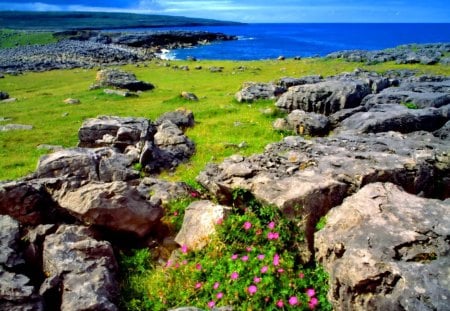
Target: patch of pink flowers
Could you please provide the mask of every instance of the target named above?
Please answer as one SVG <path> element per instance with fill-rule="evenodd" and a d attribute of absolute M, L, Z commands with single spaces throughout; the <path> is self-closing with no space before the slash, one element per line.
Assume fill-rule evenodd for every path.
<path fill-rule="evenodd" d="M 247 232 L 252 226 L 252 224 L 250 222 L 246 221 L 243 226 L 243 227 Z"/>
<path fill-rule="evenodd" d="M 312 297 L 309 302 L 308 304 L 310 309 L 314 309 L 318 304 L 319 303 L 317 298 L 316 297 Z"/>
<path fill-rule="evenodd" d="M 293 296 L 289 298 L 289 304 L 292 305 L 297 305 L 298 303 L 298 298 L 295 296 Z"/>
<path fill-rule="evenodd" d="M 273 221 L 269 223 L 268 226 L 269 229 L 274 229 L 275 227 L 275 221 L 274 223 Z"/>
<path fill-rule="evenodd" d="M 283 308 L 284 304 L 285 303 L 281 300 L 279 300 L 276 302 L 276 306 L 280 308 Z"/>
<path fill-rule="evenodd" d="M 268 267 L 267 266 L 263 266 L 260 271 L 262 272 L 260 273 L 266 273 L 268 271 Z"/>
<path fill-rule="evenodd" d="M 267 235 L 268 240 L 277 240 L 279 237 L 279 233 L 277 232 L 269 232 Z"/>
<path fill-rule="evenodd" d="M 245 255 L 241 257 L 241 260 L 245 262 L 248 261 L 249 257 L 250 256 Z"/>
<path fill-rule="evenodd" d="M 208 307 L 211 308 L 213 308 L 215 306 L 215 302 L 213 301 L 209 301 L 208 303 Z"/>
<path fill-rule="evenodd" d="M 231 257 L 232 260 L 236 260 L 238 257 L 238 255 L 237 254 L 233 254 Z"/>
<path fill-rule="evenodd" d="M 183 253 L 187 253 L 188 252 L 188 248 L 187 245 L 183 244 L 181 247 L 181 252 Z"/>
<path fill-rule="evenodd" d="M 255 276 L 253 279 L 254 283 L 259 283 L 261 280 L 261 278 Z"/>
<path fill-rule="evenodd" d="M 218 299 L 222 299 L 223 297 L 223 292 L 219 292 L 219 294 L 218 292 L 216 296 L 217 298 Z"/>
<path fill-rule="evenodd" d="M 252 285 L 248 287 L 248 293 L 251 295 L 255 294 L 257 291 L 257 287 L 254 285 Z"/>
<path fill-rule="evenodd" d="M 219 282 L 215 282 L 213 286 L 213 289 L 217 289 L 220 285 L 220 283 Z"/>
<path fill-rule="evenodd" d="M 265 257 L 265 255 L 263 254 L 259 254 L 257 257 L 258 260 L 263 260 Z"/>
<path fill-rule="evenodd" d="M 239 276 L 240 275 L 236 272 L 233 272 L 230 277 L 232 280 L 236 280 Z"/>
<path fill-rule="evenodd" d="M 275 254 L 273 258 L 273 264 L 274 266 L 278 266 L 280 263 L 280 256 L 277 254 Z"/>

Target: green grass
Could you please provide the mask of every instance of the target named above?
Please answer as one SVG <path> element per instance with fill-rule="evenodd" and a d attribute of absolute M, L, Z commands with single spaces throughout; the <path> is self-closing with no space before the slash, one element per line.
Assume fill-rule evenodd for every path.
<path fill-rule="evenodd" d="M 95 80 L 96 70 L 61 70 L 38 73 L 27 73 L 17 76 L 7 76 L 0 80 L 0 90 L 8 92 L 11 97 L 19 98 L 17 102 L 0 104 L 0 117 L 12 118 L 12 123 L 29 124 L 34 126 L 33 131 L 0 132 L 0 180 L 13 179 L 26 175 L 33 171 L 42 152 L 35 148 L 40 144 L 61 145 L 65 147 L 75 147 L 78 141 L 77 132 L 84 119 L 102 115 L 135 116 L 150 118 L 155 121 L 162 113 L 182 107 L 192 110 L 197 121 L 195 128 L 187 130 L 187 134 L 196 144 L 196 153 L 188 163 L 183 164 L 174 172 L 166 172 L 161 177 L 172 180 L 181 180 L 191 183 L 208 162 L 213 161 L 220 162 L 226 157 L 236 153 L 247 155 L 261 152 L 268 143 L 279 141 L 284 135 L 272 130 L 272 123 L 276 117 L 264 115 L 261 111 L 273 106 L 273 102 L 267 101 L 246 104 L 236 103 L 234 95 L 245 81 L 267 82 L 276 80 L 284 76 L 300 76 L 318 74 L 325 76 L 353 70 L 358 67 L 379 71 L 383 71 L 394 68 L 403 69 L 417 69 L 423 72 L 450 75 L 450 66 L 396 65 L 390 63 L 368 66 L 358 63 L 350 63 L 337 60 L 313 59 L 302 60 L 233 62 L 234 61 L 200 61 L 195 63 L 182 61 L 173 62 L 178 65 L 203 66 L 203 70 L 184 71 L 162 66 L 155 61 L 148 64 L 148 67 L 126 66 L 122 68 L 134 72 L 138 78 L 157 85 L 153 91 L 144 92 L 138 98 L 124 98 L 103 94 L 101 90 L 88 91 L 88 87 Z M 183 91 L 193 92 L 200 98 L 198 102 L 183 101 L 178 95 Z M 80 105 L 66 105 L 63 100 L 69 97 L 81 99 Z M 224 66 L 224 73 L 211 73 L 206 69 L 211 66 Z M 230 147 L 230 144 L 238 144 L 245 141 L 248 147 L 241 149 Z M 248 67 L 244 72 L 235 69 L 240 66 Z"/>
<path fill-rule="evenodd" d="M 19 31 L 4 29 L 0 29 L 0 48 L 9 48 L 19 46 L 38 44 L 46 44 L 58 41 L 53 37 L 52 32 L 25 31 Z"/>

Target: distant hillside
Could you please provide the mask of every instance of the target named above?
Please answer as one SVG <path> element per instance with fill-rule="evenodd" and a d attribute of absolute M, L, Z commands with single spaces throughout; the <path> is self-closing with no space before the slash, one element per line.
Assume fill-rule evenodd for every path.
<path fill-rule="evenodd" d="M 219 25 L 238 24 L 233 22 L 222 21 L 207 19 L 159 15 L 151 15 L 124 13 L 86 12 L 29 12 L 7 11 L 0 11 L 0 29 L 32 30 L 53 31 L 80 29 L 106 29 L 129 28 L 152 27 L 189 26 Z"/>

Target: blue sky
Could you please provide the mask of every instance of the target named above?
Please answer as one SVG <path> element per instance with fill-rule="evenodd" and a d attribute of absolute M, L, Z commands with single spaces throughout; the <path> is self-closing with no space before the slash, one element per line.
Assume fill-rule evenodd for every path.
<path fill-rule="evenodd" d="M 41 0 L 37 1 L 23 0 L 0 0 L 0 10 L 67 11 L 100 11 L 123 12 L 174 15 L 246 22 L 397 22 L 450 22 L 450 0 L 313 0 L 102 0 L 98 1 L 86 0 Z"/>

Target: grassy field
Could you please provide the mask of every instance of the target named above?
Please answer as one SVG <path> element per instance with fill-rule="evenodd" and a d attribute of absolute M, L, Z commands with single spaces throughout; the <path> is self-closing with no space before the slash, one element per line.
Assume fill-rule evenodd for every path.
<path fill-rule="evenodd" d="M 17 76 L 7 76 L 0 80 L 0 90 L 7 92 L 19 101 L 11 103 L 0 103 L 0 117 L 13 119 L 9 123 L 29 124 L 34 126 L 33 131 L 22 131 L 0 132 L 0 180 L 15 179 L 34 171 L 38 159 L 45 152 L 36 148 L 40 144 L 61 145 L 65 147 L 75 147 L 78 141 L 77 132 L 84 119 L 100 115 L 141 116 L 155 121 L 162 113 L 184 107 L 194 111 L 196 127 L 187 131 L 187 135 L 196 142 L 197 152 L 189 162 L 180 166 L 175 172 L 166 172 L 161 177 L 173 180 L 181 180 L 191 183 L 209 161 L 220 161 L 225 157 L 237 153 L 248 155 L 261 152 L 268 143 L 278 141 L 282 138 L 281 134 L 272 130 L 272 123 L 275 117 L 262 114 L 263 109 L 274 107 L 273 102 L 267 101 L 250 104 L 242 104 L 234 101 L 234 95 L 240 88 L 243 82 L 252 81 L 270 82 L 285 76 L 297 77 L 306 75 L 319 74 L 326 76 L 353 70 L 358 67 L 381 72 L 390 69 L 417 69 L 422 72 L 450 75 L 450 66 L 396 65 L 391 63 L 369 66 L 358 63 L 350 63 L 337 60 L 313 59 L 304 59 L 300 61 L 289 60 L 283 61 L 272 60 L 244 62 L 220 61 L 208 61 L 190 62 L 180 61 L 172 62 L 172 67 L 165 67 L 157 62 L 150 62 L 147 67 L 126 66 L 122 68 L 134 72 L 139 79 L 153 83 L 157 86 L 153 91 L 145 92 L 136 98 L 124 98 L 103 94 L 101 90 L 88 91 L 89 85 L 95 80 L 96 70 L 82 70 L 52 71 L 41 73 L 28 73 Z M 193 92 L 201 99 L 197 102 L 187 102 L 178 95 L 183 91 Z M 69 105 L 62 102 L 69 97 L 81 99 L 80 105 Z M 211 66 L 224 66 L 223 73 L 211 73 L 207 68 Z M 174 65 L 189 65 L 192 70 L 186 71 L 172 69 Z M 239 149 L 232 146 L 245 141 L 247 148 Z M 198 65 L 203 66 L 203 70 L 193 70 Z M 0 125 L 8 123 L 0 120 Z"/>
<path fill-rule="evenodd" d="M 52 32 L 25 31 L 20 31 L 5 29 L 0 29 L 0 48 L 9 48 L 18 46 L 38 44 L 46 44 L 58 41 L 53 37 Z"/>

